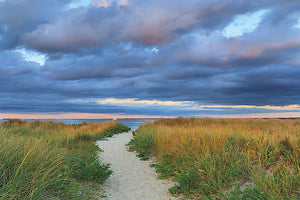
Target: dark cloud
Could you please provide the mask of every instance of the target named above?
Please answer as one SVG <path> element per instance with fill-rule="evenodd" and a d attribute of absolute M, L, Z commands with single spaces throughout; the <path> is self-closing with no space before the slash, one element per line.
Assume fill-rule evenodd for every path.
<path fill-rule="evenodd" d="M 27 32 L 33 31 L 38 28 L 40 24 L 47 23 L 51 20 L 56 16 L 60 14 L 62 9 L 71 0 L 60 0 L 62 1 L 54 0 L 26 0 L 22 1 L 16 0 L 6 0 L 1 2 L 0 3 L 0 38 L 2 37 L 4 39 L 0 40 L 0 49 L 12 49 L 22 44 L 20 42 L 20 38 Z"/>
<path fill-rule="evenodd" d="M 108 7 L 90 7 L 65 10 L 66 6 L 71 1 L 27 0 L 21 2 L 14 0 L 7 0 L 0 3 L 0 112 L 77 112 L 173 115 L 204 114 L 240 114 L 250 111 L 241 109 L 221 110 L 194 110 L 181 107 L 147 106 L 141 107 L 130 106 L 102 105 L 95 102 L 104 98 L 132 98 L 152 100 L 191 101 L 201 104 L 244 105 L 279 105 L 300 104 L 300 67 L 300 29 L 294 28 L 300 17 L 300 1 L 236 1 L 224 0 L 202 1 L 195 0 L 183 1 L 149 1 L 131 0 L 127 6 L 119 6 L 115 3 Z M 254 31 L 239 37 L 227 38 L 221 32 L 237 15 L 256 12 L 263 9 L 269 10 Z M 22 54 L 15 49 L 24 48 L 46 54 L 47 59 L 44 66 L 25 60 Z M 263 110 L 254 109 L 250 112 L 259 112 Z"/>
<path fill-rule="evenodd" d="M 26 46 L 47 52 L 66 51 L 75 51 L 82 48 L 102 47 L 113 43 L 128 42 L 133 42 L 145 45 L 158 45 L 165 44 L 177 38 L 182 35 L 199 28 L 208 32 L 223 27 L 231 20 L 233 16 L 250 10 L 254 6 L 246 1 L 238 1 L 233 4 L 228 0 L 199 1 L 195 0 L 183 1 L 178 0 L 170 2 L 166 0 L 156 1 L 144 1 L 134 0 L 127 6 L 123 6 L 119 7 L 116 3 L 107 8 L 99 7 L 93 7 L 89 9 L 84 8 L 67 11 L 59 17 L 48 23 L 40 24 L 35 30 L 25 33 L 21 39 Z"/>

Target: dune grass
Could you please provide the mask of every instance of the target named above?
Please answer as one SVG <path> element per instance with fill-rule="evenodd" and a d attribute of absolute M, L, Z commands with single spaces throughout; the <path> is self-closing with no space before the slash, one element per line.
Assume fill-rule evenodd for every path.
<path fill-rule="evenodd" d="M 112 172 L 107 164 L 100 163 L 98 159 L 98 148 L 95 144 L 95 140 L 128 130 L 129 128 L 121 124 L 115 122 L 95 123 L 86 123 L 70 125 L 60 123 L 35 121 L 37 122 L 28 122 L 17 120 L 9 120 L 4 123 L 0 124 L 0 199 L 86 199 L 92 199 L 96 196 L 91 187 L 87 187 L 88 183 L 101 184 Z"/>
<path fill-rule="evenodd" d="M 155 167 L 161 179 L 171 177 L 179 183 L 179 185 L 169 189 L 172 194 L 181 193 L 200 199 L 300 199 L 300 119 L 289 120 L 269 119 L 215 119 L 205 118 L 201 119 L 180 117 L 175 119 L 163 119 L 140 126 L 134 134 L 134 138 L 130 143 L 130 148 L 138 151 L 140 156 L 145 159 L 150 153 L 157 157 L 158 162 Z"/>

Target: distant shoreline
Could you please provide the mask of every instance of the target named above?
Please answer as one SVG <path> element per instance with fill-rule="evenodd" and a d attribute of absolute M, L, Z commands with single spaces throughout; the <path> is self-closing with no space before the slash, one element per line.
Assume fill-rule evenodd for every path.
<path fill-rule="evenodd" d="M 161 117 L 157 117 L 159 118 L 115 118 L 117 119 L 109 118 L 97 118 L 83 119 L 77 118 L 79 119 L 58 119 L 60 118 L 56 119 L 54 118 L 52 119 L 48 119 L 32 118 L 20 118 L 22 119 L 18 118 L 0 118 L 0 120 L 12 120 L 16 119 L 25 120 L 152 120 L 161 119 L 163 118 Z M 170 119 L 175 118 L 173 117 L 164 117 L 163 119 Z"/>
<path fill-rule="evenodd" d="M 75 119 L 71 119 L 65 118 L 67 119 L 53 118 L 49 119 L 31 118 L 0 118 L 0 120 L 4 121 L 7 120 L 12 120 L 16 119 L 23 120 L 32 120 L 32 121 L 36 120 L 40 120 L 44 121 L 49 120 L 49 121 L 53 120 L 57 121 L 62 120 L 76 120 L 80 121 L 89 120 L 117 120 L 115 121 L 122 120 L 148 120 L 167 119 L 172 119 L 177 117 L 154 117 L 152 118 L 115 118 L 117 119 L 111 118 L 93 118 L 85 119 L 87 118 L 79 119 L 81 118 Z M 230 118 L 237 119 L 281 119 L 285 120 L 290 119 L 300 119 L 300 117 L 186 117 L 189 118 L 207 118 L 222 119 L 226 119 Z"/>

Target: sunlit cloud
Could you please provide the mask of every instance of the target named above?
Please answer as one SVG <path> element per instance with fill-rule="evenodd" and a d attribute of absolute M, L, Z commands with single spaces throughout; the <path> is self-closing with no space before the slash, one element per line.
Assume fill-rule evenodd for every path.
<path fill-rule="evenodd" d="M 113 0 L 92 0 L 90 4 L 90 6 L 95 7 L 108 7 L 112 4 Z"/>
<path fill-rule="evenodd" d="M 300 118 L 300 112 L 285 112 L 281 113 L 262 113 L 248 114 L 230 115 L 211 115 L 207 116 L 199 115 L 196 117 L 205 117 L 222 118 Z"/>
<path fill-rule="evenodd" d="M 152 47 L 150 51 L 153 53 L 155 53 L 155 54 L 159 52 L 159 49 L 156 47 Z"/>
<path fill-rule="evenodd" d="M 150 100 L 139 100 L 134 98 L 120 99 L 110 98 L 108 99 L 97 101 L 97 103 L 102 104 L 109 104 L 126 105 L 139 105 L 137 104 L 144 105 L 155 105 L 172 106 L 186 106 L 192 102 L 188 101 L 168 101 Z"/>
<path fill-rule="evenodd" d="M 112 5 L 113 2 L 116 2 L 118 6 L 127 6 L 129 2 L 128 0 L 75 0 L 73 1 L 67 5 L 67 10 L 70 9 L 78 8 L 83 7 L 102 7 L 106 8 Z M 2 1 L 0 0 L 0 2 Z M 3 1 L 5 0 L 2 0 Z"/>
<path fill-rule="evenodd" d="M 86 7 L 90 5 L 91 1 L 92 0 L 76 0 L 72 1 L 69 5 L 68 3 L 67 9 L 70 9 L 82 7 Z"/>
<path fill-rule="evenodd" d="M 230 38 L 244 35 L 245 33 L 249 33 L 255 30 L 259 24 L 262 20 L 265 14 L 269 12 L 269 10 L 260 10 L 253 13 L 249 13 L 242 15 L 238 15 L 223 31 L 223 35 L 228 38 Z"/>
<path fill-rule="evenodd" d="M 20 53 L 21 53 L 21 54 L 24 59 L 25 60 L 30 62 L 34 62 L 37 63 L 42 66 L 44 65 L 46 60 L 46 56 L 43 54 L 39 53 L 35 51 L 28 50 L 24 48 L 20 48 L 14 51 Z"/>
<path fill-rule="evenodd" d="M 298 23 L 294 25 L 294 28 L 296 28 L 300 29 L 300 18 L 299 16 Z"/>
<path fill-rule="evenodd" d="M 244 109 L 259 109 L 276 110 L 300 110 L 300 105 L 295 104 L 295 105 L 276 106 L 268 105 L 263 106 L 247 105 L 198 105 L 193 108 L 223 108 Z"/>
<path fill-rule="evenodd" d="M 300 110 L 300 105 L 296 104 L 292 105 L 279 106 L 271 105 L 258 106 L 254 105 L 199 105 L 198 103 L 191 101 L 170 101 L 148 100 L 140 100 L 133 98 L 121 99 L 110 98 L 102 100 L 96 102 L 100 104 L 122 105 L 155 105 L 168 106 L 172 106 L 183 107 L 191 109 L 256 109 L 277 110 Z"/>

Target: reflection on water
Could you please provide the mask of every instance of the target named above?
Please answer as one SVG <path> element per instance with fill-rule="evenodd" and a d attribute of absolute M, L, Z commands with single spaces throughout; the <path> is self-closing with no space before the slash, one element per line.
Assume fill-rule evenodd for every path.
<path fill-rule="evenodd" d="M 100 122 L 111 121 L 111 119 L 75 119 L 54 119 L 50 120 L 39 120 L 42 121 L 46 121 L 61 122 L 67 124 L 78 124 L 84 122 L 91 123 L 96 122 Z M 151 122 L 155 120 L 147 119 L 119 119 L 115 121 L 117 121 L 129 127 L 133 130 L 137 129 L 139 125 L 147 122 Z M 38 120 L 32 119 L 28 119 L 24 121 L 36 121 Z M 7 120 L 4 120 L 0 119 L 0 122 L 4 122 Z"/>

